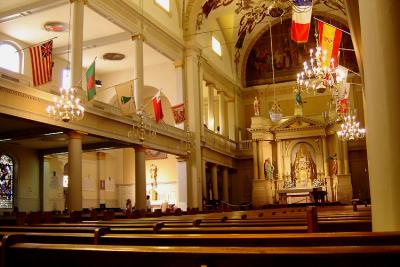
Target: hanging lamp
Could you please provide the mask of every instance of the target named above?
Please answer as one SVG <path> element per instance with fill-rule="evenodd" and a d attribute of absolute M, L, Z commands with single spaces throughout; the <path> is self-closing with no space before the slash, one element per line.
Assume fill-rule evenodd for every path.
<path fill-rule="evenodd" d="M 276 122 L 280 121 L 282 118 L 283 117 L 282 110 L 279 105 L 276 98 L 275 78 L 274 67 L 274 62 L 273 47 L 272 34 L 272 30 L 271 23 L 269 24 L 270 28 L 270 37 L 271 55 L 272 75 L 272 84 L 274 91 L 274 99 L 273 104 L 269 112 L 270 117 L 271 121 Z"/>

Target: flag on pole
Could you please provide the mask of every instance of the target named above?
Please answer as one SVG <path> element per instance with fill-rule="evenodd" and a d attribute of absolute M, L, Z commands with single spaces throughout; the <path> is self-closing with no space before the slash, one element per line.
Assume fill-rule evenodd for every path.
<path fill-rule="evenodd" d="M 117 85 L 114 87 L 116 91 L 119 107 L 120 105 L 121 113 L 124 115 L 129 115 L 133 113 L 134 109 L 133 99 L 132 95 L 132 85 L 133 87 L 132 81 Z"/>
<path fill-rule="evenodd" d="M 312 0 L 293 0 L 292 13 L 291 36 L 292 40 L 298 43 L 306 43 L 308 40 L 310 25 L 312 13 Z"/>
<path fill-rule="evenodd" d="M 93 62 L 89 67 L 87 70 L 86 74 L 87 86 L 87 93 L 88 101 L 92 100 L 95 96 L 96 94 L 96 90 L 95 71 L 95 61 L 93 61 Z"/>
<path fill-rule="evenodd" d="M 163 114 L 161 100 L 161 90 L 159 90 L 157 94 L 153 97 L 152 102 L 153 100 L 153 105 L 155 117 L 157 123 L 161 120 L 162 120 L 164 115 Z"/>
<path fill-rule="evenodd" d="M 183 103 L 171 107 L 173 114 L 176 125 L 177 124 L 181 123 L 185 121 L 185 108 L 184 103 Z"/>
<path fill-rule="evenodd" d="M 48 41 L 48 42 L 35 46 L 29 48 L 30 53 L 33 81 L 34 86 L 38 86 L 46 83 L 52 80 L 52 72 L 53 62 L 52 58 L 53 40 Z"/>
<path fill-rule="evenodd" d="M 322 49 L 322 51 L 326 51 L 325 59 L 322 63 L 322 67 L 331 67 L 331 61 L 333 58 L 333 63 L 335 67 L 338 65 L 338 56 L 339 48 L 341 40 L 342 32 L 337 28 L 322 22 L 318 20 L 319 45 Z"/>

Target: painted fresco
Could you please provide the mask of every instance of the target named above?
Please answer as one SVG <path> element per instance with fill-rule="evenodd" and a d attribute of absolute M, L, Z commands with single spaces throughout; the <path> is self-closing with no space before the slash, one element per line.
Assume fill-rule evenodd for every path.
<path fill-rule="evenodd" d="M 308 42 L 304 44 L 298 44 L 290 40 L 290 33 L 291 19 L 287 19 L 282 22 L 277 24 L 272 27 L 274 58 L 275 78 L 275 82 L 280 82 L 296 80 L 296 74 L 302 70 L 304 61 L 309 61 L 309 51 L 312 47 L 315 51 L 316 43 L 315 38 L 314 21 L 311 25 Z M 246 65 L 246 69 L 245 78 L 247 87 L 250 86 L 268 84 L 272 83 L 272 65 L 270 34 L 268 30 L 257 40 L 249 54 Z M 358 72 L 356 61 L 355 52 L 351 51 L 340 50 L 339 64 L 344 66 L 354 71 Z M 340 48 L 353 49 L 351 38 L 348 34 L 343 33 Z M 348 31 L 345 26 L 337 22 L 324 18 L 320 19 L 330 23 L 335 26 Z"/>

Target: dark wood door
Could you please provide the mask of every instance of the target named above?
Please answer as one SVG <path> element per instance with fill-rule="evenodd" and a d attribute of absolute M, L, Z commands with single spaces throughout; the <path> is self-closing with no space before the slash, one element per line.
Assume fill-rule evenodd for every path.
<path fill-rule="evenodd" d="M 353 151 L 349 151 L 349 160 L 351 176 L 352 183 L 353 189 L 353 198 L 358 198 L 363 201 L 365 200 L 369 201 L 370 199 L 369 176 L 368 172 L 368 168 L 367 151 L 365 150 L 355 150 Z"/>

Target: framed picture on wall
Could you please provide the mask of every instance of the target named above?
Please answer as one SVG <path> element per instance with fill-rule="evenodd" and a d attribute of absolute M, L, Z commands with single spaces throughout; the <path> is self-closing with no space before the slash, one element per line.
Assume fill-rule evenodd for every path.
<path fill-rule="evenodd" d="M 151 160 L 162 159 L 166 159 L 167 157 L 167 153 L 155 150 L 147 149 L 145 152 L 145 160 Z"/>

